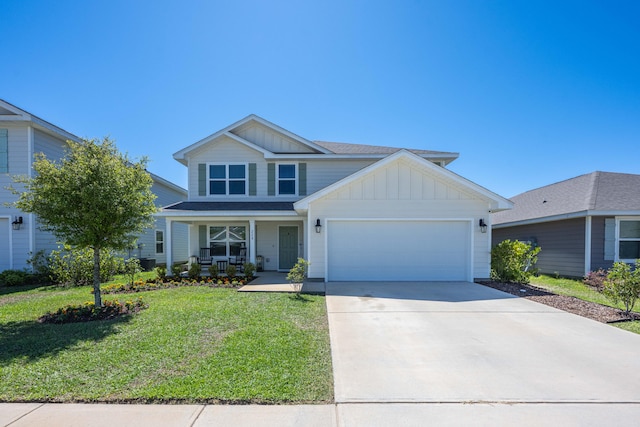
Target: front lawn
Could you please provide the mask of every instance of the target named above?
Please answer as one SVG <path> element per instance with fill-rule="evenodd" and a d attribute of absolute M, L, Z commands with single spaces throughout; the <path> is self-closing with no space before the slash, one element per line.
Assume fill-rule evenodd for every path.
<path fill-rule="evenodd" d="M 264 293 L 239 293 L 235 290 L 204 287 L 184 287 L 139 293 L 150 307 L 135 315 L 111 320 L 58 325 L 37 323 L 36 319 L 48 311 L 54 311 L 63 306 L 93 300 L 89 287 L 64 289 L 49 287 L 45 288 L 4 288 L 0 295 L 0 401 L 44 401 L 67 402 L 76 401 L 203 402 L 268 403 L 329 402 L 333 400 L 333 385 L 325 300 L 323 296 L 306 296 L 300 300 L 288 294 Z M 129 299 L 128 295 L 107 295 L 103 298 Z"/>
<path fill-rule="evenodd" d="M 601 293 L 586 285 L 580 280 L 561 278 L 556 278 L 544 275 L 531 277 L 531 284 L 559 295 L 563 295 L 572 296 L 583 300 L 624 310 L 624 304 L 614 304 Z M 629 321 L 631 322 L 612 323 L 614 326 L 640 334 L 640 321 Z M 636 312 L 640 312 L 640 301 L 638 301 L 632 311 Z"/>

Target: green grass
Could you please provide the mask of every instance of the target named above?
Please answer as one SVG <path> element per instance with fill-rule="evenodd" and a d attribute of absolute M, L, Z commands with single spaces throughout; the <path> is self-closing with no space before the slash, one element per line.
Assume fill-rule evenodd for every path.
<path fill-rule="evenodd" d="M 270 403 L 329 402 L 334 399 L 327 319 L 324 297 L 311 295 L 299 300 L 287 294 L 263 293 L 239 293 L 234 290 L 203 287 L 186 287 L 126 295 L 106 296 L 123 300 L 141 296 L 150 307 L 136 315 L 113 320 L 60 325 L 40 324 L 36 320 L 40 315 L 63 306 L 93 300 L 89 287 L 64 289 L 49 287 L 45 288 L 0 288 L 0 401 L 93 401 L 210 402 L 214 401 Z"/>

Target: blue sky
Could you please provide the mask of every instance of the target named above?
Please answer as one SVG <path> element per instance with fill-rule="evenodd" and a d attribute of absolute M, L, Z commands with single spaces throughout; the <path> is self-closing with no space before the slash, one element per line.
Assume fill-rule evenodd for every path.
<path fill-rule="evenodd" d="M 595 170 L 640 174 L 640 1 L 519 1 L 463 0 L 315 1 L 169 1 L 3 0 L 0 6 L 0 98 L 82 137 L 110 136 L 132 157 L 149 156 L 149 170 L 186 187 L 186 168 L 172 158 L 173 153 L 253 112 L 307 139 L 405 147 L 460 152 L 460 156 L 449 169 L 505 197 Z"/>

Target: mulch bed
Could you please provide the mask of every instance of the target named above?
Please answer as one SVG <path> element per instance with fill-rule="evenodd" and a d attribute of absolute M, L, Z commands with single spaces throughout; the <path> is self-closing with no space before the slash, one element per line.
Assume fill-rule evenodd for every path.
<path fill-rule="evenodd" d="M 507 283 L 500 283 L 499 282 L 478 282 L 479 284 L 493 288 L 516 296 L 521 297 L 578 315 L 604 323 L 609 323 L 634 320 L 640 320 L 640 314 L 636 313 L 632 313 L 629 317 L 621 310 L 591 302 L 586 301 L 573 297 L 554 294 L 543 289 L 530 285 Z"/>

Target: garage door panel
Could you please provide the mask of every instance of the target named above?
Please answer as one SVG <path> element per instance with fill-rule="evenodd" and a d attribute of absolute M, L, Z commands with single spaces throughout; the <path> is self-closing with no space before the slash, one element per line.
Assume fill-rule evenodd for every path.
<path fill-rule="evenodd" d="M 331 221 L 328 225 L 328 276 L 331 281 L 347 280 L 467 280 L 469 265 L 469 229 L 468 222 L 460 221 Z"/>

